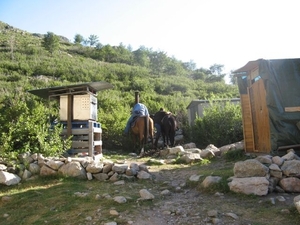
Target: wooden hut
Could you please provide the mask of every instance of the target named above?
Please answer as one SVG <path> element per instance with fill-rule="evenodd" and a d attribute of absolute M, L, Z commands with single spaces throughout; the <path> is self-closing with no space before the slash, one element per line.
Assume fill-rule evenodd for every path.
<path fill-rule="evenodd" d="M 271 153 L 280 154 L 280 150 L 286 150 L 290 148 L 300 149 L 300 93 L 299 89 L 300 85 L 300 59 L 278 59 L 268 60 L 261 59 L 254 61 L 249 61 L 245 66 L 233 72 L 237 78 L 239 90 L 242 110 L 244 140 L 246 152 L 259 153 Z"/>
<path fill-rule="evenodd" d="M 72 137 L 72 147 L 66 152 L 72 155 L 78 154 L 101 158 L 102 156 L 102 133 L 101 124 L 97 120 L 97 92 L 113 88 L 111 84 L 104 81 L 97 81 L 99 82 L 94 82 L 54 87 L 42 89 L 30 90 L 29 92 L 44 99 L 53 100 L 59 100 L 60 109 L 59 110 L 60 117 L 59 121 L 63 126 L 62 137 Z"/>

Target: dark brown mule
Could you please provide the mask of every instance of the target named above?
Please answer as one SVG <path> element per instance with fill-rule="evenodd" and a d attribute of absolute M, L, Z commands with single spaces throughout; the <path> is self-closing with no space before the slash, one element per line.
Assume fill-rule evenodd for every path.
<path fill-rule="evenodd" d="M 162 128 L 161 126 L 162 135 L 164 143 L 164 146 L 169 146 L 169 142 L 172 148 L 173 147 L 175 146 L 175 135 L 177 128 L 177 123 L 175 115 L 169 114 L 165 116 L 164 116 L 162 120 Z"/>
<path fill-rule="evenodd" d="M 141 148 L 140 155 L 143 155 L 144 153 L 144 147 L 147 142 L 149 137 L 150 137 L 152 146 L 153 149 L 154 126 L 154 123 L 152 119 L 148 116 L 141 116 L 136 119 L 131 127 L 131 132 L 133 135 L 133 139 L 134 145 L 135 147 L 138 143 L 139 148 Z"/>

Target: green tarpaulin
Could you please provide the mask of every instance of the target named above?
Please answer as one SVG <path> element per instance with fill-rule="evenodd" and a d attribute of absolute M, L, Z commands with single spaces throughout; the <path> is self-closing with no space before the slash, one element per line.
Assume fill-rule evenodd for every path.
<path fill-rule="evenodd" d="M 300 144 L 300 131 L 297 125 L 298 121 L 300 124 L 300 111 L 296 111 L 300 108 L 300 59 L 278 59 L 274 60 L 259 60 L 259 75 L 264 81 L 266 93 L 266 98 L 270 121 L 271 146 L 273 151 L 274 150 L 281 146 Z"/>
<path fill-rule="evenodd" d="M 274 151 L 283 146 L 296 145 L 300 145 L 300 59 L 280 59 L 268 60 L 261 59 L 249 62 L 244 67 L 234 72 L 237 76 L 238 85 L 240 94 L 247 94 L 248 81 L 247 80 L 248 72 L 255 68 L 258 68 L 259 74 L 251 81 L 252 83 L 259 79 L 263 79 L 266 95 L 266 102 L 269 114 L 270 134 L 271 150 Z"/>

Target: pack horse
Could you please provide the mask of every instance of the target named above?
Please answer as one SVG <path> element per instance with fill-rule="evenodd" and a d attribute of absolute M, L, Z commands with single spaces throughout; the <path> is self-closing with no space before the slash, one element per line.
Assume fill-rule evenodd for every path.
<path fill-rule="evenodd" d="M 136 118 L 132 126 L 131 125 L 131 130 L 133 137 L 133 141 L 135 146 L 138 145 L 138 146 L 141 150 L 140 151 L 140 156 L 142 156 L 143 155 L 145 150 L 144 149 L 146 143 L 147 145 L 148 139 L 149 138 L 150 138 L 152 143 L 152 147 L 153 147 L 154 127 L 154 123 L 152 119 L 148 116 L 141 116 Z"/>
<path fill-rule="evenodd" d="M 164 116 L 162 120 L 162 135 L 164 143 L 164 146 L 169 146 L 169 143 L 173 148 L 175 145 L 175 136 L 177 128 L 177 123 L 175 115 L 169 114 L 165 116 Z"/>

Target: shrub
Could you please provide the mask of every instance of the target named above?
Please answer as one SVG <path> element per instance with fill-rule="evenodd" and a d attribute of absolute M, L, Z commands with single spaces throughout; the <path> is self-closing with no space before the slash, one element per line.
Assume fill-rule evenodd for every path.
<path fill-rule="evenodd" d="M 16 94 L 14 95 L 7 95 L 2 102 L 0 110 L 0 122 L 1 126 L 0 131 L 0 145 L 2 146 L 0 149 L 0 156 L 9 159 L 15 158 L 18 154 L 27 152 L 34 153 L 41 153 L 46 156 L 56 156 L 61 154 L 70 147 L 70 140 L 62 140 L 60 136 L 62 127 L 57 126 L 50 128 L 49 117 L 50 113 L 50 109 L 44 107 L 42 103 L 36 101 L 29 98 L 25 95 Z"/>
<path fill-rule="evenodd" d="M 225 159 L 228 161 L 236 161 L 240 160 L 240 161 L 248 159 L 247 158 L 247 156 L 245 154 L 245 150 L 243 149 L 236 149 L 238 150 L 234 150 L 228 151 L 225 155 Z"/>
<path fill-rule="evenodd" d="M 243 139 L 242 120 L 240 105 L 235 105 L 228 102 L 225 105 L 218 103 L 211 104 L 211 107 L 204 108 L 204 117 L 196 119 L 195 124 L 192 128 L 191 139 L 200 147 L 205 147 L 209 144 L 213 144 L 218 147 L 229 144 L 239 141 Z"/>

